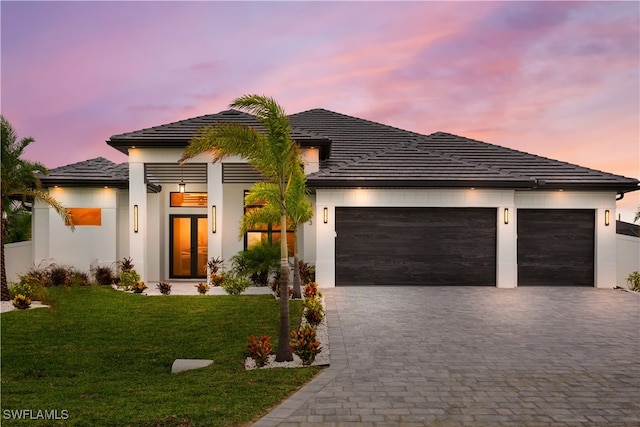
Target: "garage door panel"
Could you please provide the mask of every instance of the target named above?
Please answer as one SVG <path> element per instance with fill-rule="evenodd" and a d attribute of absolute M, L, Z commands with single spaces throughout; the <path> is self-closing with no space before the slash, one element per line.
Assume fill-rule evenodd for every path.
<path fill-rule="evenodd" d="M 445 208 L 336 208 L 336 285 L 495 285 L 496 209 Z"/>
<path fill-rule="evenodd" d="M 558 286 L 567 285 L 594 286 L 594 269 L 595 255 L 594 250 L 595 210 L 541 209 L 518 209 L 518 286 L 525 286 L 529 285 L 538 286 Z"/>

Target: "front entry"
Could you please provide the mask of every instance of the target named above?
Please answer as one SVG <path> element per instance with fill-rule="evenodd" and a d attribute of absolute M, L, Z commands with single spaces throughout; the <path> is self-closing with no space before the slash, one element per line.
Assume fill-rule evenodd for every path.
<path fill-rule="evenodd" d="M 202 215 L 170 215 L 170 278 L 206 278 L 207 257 L 208 249 L 207 217 Z"/>

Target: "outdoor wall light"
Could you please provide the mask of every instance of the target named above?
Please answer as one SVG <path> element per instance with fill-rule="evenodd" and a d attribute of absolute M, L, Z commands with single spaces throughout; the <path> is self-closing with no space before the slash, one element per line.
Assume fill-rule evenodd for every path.
<path fill-rule="evenodd" d="M 212 233 L 216 233 L 216 206 L 214 205 L 212 205 L 211 214 L 211 225 Z"/>
<path fill-rule="evenodd" d="M 503 216 L 504 224 L 508 224 L 509 222 L 509 209 L 505 207 Z"/>
<path fill-rule="evenodd" d="M 325 224 L 328 223 L 328 209 L 326 206 L 323 211 L 323 221 Z"/>
<path fill-rule="evenodd" d="M 137 233 L 138 233 L 139 229 L 139 220 L 138 205 L 134 205 L 133 210 L 133 224 L 134 232 Z"/>
<path fill-rule="evenodd" d="M 610 224 L 610 212 L 609 210 L 605 210 L 605 226 L 609 226 Z"/>

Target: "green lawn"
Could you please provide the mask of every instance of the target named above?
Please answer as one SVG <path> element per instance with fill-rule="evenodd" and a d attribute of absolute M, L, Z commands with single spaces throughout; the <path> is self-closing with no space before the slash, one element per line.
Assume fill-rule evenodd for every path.
<path fill-rule="evenodd" d="M 57 410 L 60 418 L 66 413 L 69 419 L 58 421 L 59 425 L 82 426 L 216 426 L 245 424 L 255 419 L 306 383 L 318 372 L 318 368 L 278 369 L 247 371 L 243 370 L 243 355 L 248 335 L 265 333 L 272 336 L 273 349 L 277 347 L 279 302 L 271 296 L 162 296 L 150 297 L 125 293 L 102 287 L 49 288 L 50 307 L 5 313 L 1 315 L 2 351 L 2 409 L 0 416 L 2 425 L 56 425 L 49 420 L 35 421 L 16 421 L 7 417 L 8 410 L 32 410 L 32 419 L 41 411 Z M 174 374 L 170 373 L 172 362 L 178 358 L 212 359 L 214 364 L 206 368 Z M 291 302 L 292 329 L 298 326 L 301 310 L 300 301 Z"/>

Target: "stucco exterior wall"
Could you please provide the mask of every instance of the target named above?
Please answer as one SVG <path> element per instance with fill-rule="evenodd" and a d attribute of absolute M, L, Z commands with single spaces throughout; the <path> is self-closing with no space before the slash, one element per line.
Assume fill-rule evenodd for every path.
<path fill-rule="evenodd" d="M 317 281 L 321 287 L 335 287 L 335 208 L 359 206 L 376 207 L 495 207 L 497 211 L 497 287 L 510 288 L 517 286 L 517 212 L 518 208 L 569 209 L 596 209 L 595 240 L 595 287 L 614 287 L 616 282 L 616 261 L 615 216 L 615 193 L 554 191 L 544 192 L 504 190 L 460 189 L 427 190 L 413 189 L 319 189 L 316 193 L 315 216 L 316 220 L 316 255 Z M 604 210 L 609 210 L 612 224 L 604 226 Z M 505 224 L 503 218 L 505 208 L 509 210 L 509 223 Z M 322 220 L 325 207 L 328 212 L 328 220 L 326 224 Z"/>
<path fill-rule="evenodd" d="M 73 232 L 53 210 L 40 202 L 36 202 L 34 226 L 34 264 L 45 266 L 53 262 L 58 264 L 72 266 L 81 271 L 88 271 L 92 265 L 111 265 L 117 261 L 119 255 L 117 250 L 119 237 L 117 232 L 118 204 L 118 189 L 108 188 L 51 188 L 49 193 L 67 208 L 101 208 L 101 226 L 77 226 Z"/>
<path fill-rule="evenodd" d="M 33 241 L 24 241 L 22 242 L 11 243 L 5 245 L 5 256 L 7 280 L 10 283 L 18 281 L 19 276 L 27 272 L 33 265 Z"/>
<path fill-rule="evenodd" d="M 629 274 L 635 271 L 640 272 L 640 238 L 631 236 L 621 235 L 616 235 L 617 276 L 617 285 L 624 288 L 627 288 L 627 278 Z"/>

